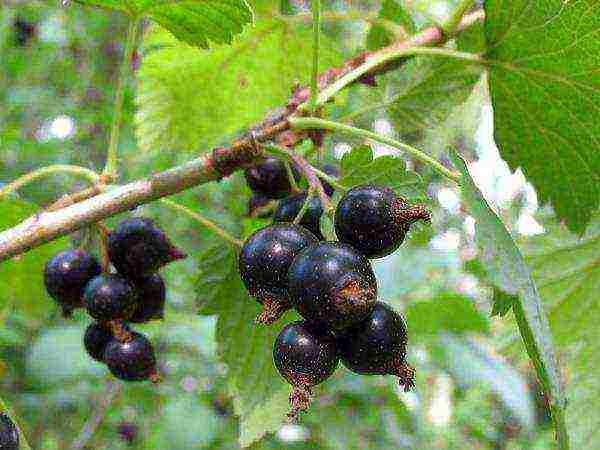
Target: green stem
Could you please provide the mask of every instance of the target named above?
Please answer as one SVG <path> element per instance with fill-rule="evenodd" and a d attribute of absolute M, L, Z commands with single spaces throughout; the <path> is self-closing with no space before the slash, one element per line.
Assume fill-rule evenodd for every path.
<path fill-rule="evenodd" d="M 289 160 L 286 159 L 283 161 L 285 166 L 288 178 L 290 182 L 291 187 L 293 192 L 299 191 L 299 188 L 295 177 L 290 164 Z"/>
<path fill-rule="evenodd" d="M 312 72 L 310 92 L 309 107 L 310 112 L 314 113 L 317 105 L 317 101 L 319 86 L 318 87 L 319 73 L 319 62 L 320 42 L 321 0 L 312 0 L 313 30 L 313 57 Z"/>
<path fill-rule="evenodd" d="M 20 189 L 31 182 L 49 175 L 60 173 L 67 173 L 83 177 L 90 181 L 93 184 L 97 184 L 100 180 L 100 176 L 95 172 L 89 169 L 83 167 L 71 165 L 52 165 L 41 168 L 28 173 L 18 178 L 0 189 L 0 198 L 5 196 Z"/>
<path fill-rule="evenodd" d="M 400 48 L 374 55 L 363 64 L 341 77 L 325 89 L 318 95 L 317 102 L 317 107 L 322 106 L 338 93 L 346 87 L 355 82 L 364 75 L 373 71 L 377 68 L 395 60 L 411 56 L 421 55 L 428 56 L 439 56 L 462 60 L 469 63 L 484 64 L 484 62 L 479 55 L 472 53 L 455 51 L 447 48 L 427 47 L 416 47 Z M 302 105 L 298 110 L 306 111 L 306 106 Z"/>
<path fill-rule="evenodd" d="M 337 189 L 342 191 L 346 191 L 348 188 L 339 183 L 337 178 L 333 177 L 318 169 L 313 166 L 313 170 L 318 177 L 324 180 L 330 184 L 332 186 Z"/>
<path fill-rule="evenodd" d="M 293 221 L 294 224 L 299 224 L 304 216 L 305 214 L 308 210 L 310 203 L 311 200 L 314 194 L 314 190 L 313 189 L 309 189 L 305 200 L 300 210 L 297 214 Z"/>
<path fill-rule="evenodd" d="M 107 154 L 106 165 L 102 174 L 111 180 L 115 180 L 117 176 L 118 148 L 120 131 L 122 123 L 124 94 L 126 81 L 130 71 L 132 56 L 136 46 L 136 38 L 139 25 L 139 20 L 135 18 L 130 21 L 127 35 L 125 48 L 119 71 L 119 75 L 113 109 L 113 117 L 109 144 Z"/>
<path fill-rule="evenodd" d="M 167 198 L 163 198 L 159 201 L 171 208 L 184 213 L 205 227 L 212 231 L 220 237 L 238 248 L 243 245 L 243 241 L 240 240 L 231 235 L 212 221 L 184 206 Z"/>
<path fill-rule="evenodd" d="M 415 158 L 430 166 L 437 172 L 443 176 L 458 183 L 462 177 L 459 173 L 449 170 L 436 160 L 422 151 L 409 145 L 388 137 L 366 130 L 331 121 L 317 118 L 290 117 L 289 121 L 292 127 L 300 129 L 322 129 L 339 132 L 355 136 L 373 140 L 409 153 Z"/>
<path fill-rule="evenodd" d="M 459 4 L 454 10 L 451 16 L 447 22 L 443 26 L 444 33 L 449 37 L 451 37 L 455 34 L 456 30 L 462 19 L 469 9 L 473 7 L 475 0 L 462 0 Z"/>

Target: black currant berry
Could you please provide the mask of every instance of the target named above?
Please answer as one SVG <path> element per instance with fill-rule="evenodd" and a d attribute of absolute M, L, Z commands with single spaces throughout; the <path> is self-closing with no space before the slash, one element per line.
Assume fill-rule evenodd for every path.
<path fill-rule="evenodd" d="M 164 318 L 165 297 L 166 291 L 164 281 L 159 274 L 153 274 L 149 276 L 135 281 L 134 288 L 136 292 L 137 306 L 133 313 L 127 321 L 134 323 L 144 323 L 153 320 L 159 320 Z"/>
<path fill-rule="evenodd" d="M 340 201 L 337 207 L 335 215 L 335 231 L 339 240 L 352 246 L 369 258 L 378 258 L 386 256 L 395 251 L 402 243 L 411 224 L 418 220 L 430 221 L 430 215 L 422 205 L 411 206 L 402 198 L 396 195 L 392 189 L 385 187 L 380 187 L 369 185 L 362 185 L 349 190 Z"/>
<path fill-rule="evenodd" d="M 308 410 L 312 393 L 311 387 L 319 384 L 329 378 L 338 367 L 339 361 L 335 338 L 330 334 L 314 325 L 302 321 L 298 321 L 287 325 L 279 334 L 274 344 L 273 355 L 275 365 L 280 374 L 294 387 L 290 396 L 291 410 L 288 416 L 293 419 L 300 413 Z"/>
<path fill-rule="evenodd" d="M 122 277 L 115 275 L 99 275 L 90 281 L 85 289 L 84 298 L 85 307 L 90 316 L 100 322 L 107 322 L 115 320 L 127 320 L 134 311 L 137 306 L 137 301 L 135 292 L 130 283 Z"/>
<path fill-rule="evenodd" d="M 65 316 L 69 315 L 73 309 L 83 306 L 83 296 L 86 285 L 93 278 L 101 273 L 101 267 L 97 260 L 90 254 L 82 250 L 75 249 L 61 252 L 54 256 L 46 265 L 44 273 L 44 280 L 45 286 L 49 294 L 62 308 Z"/>
<path fill-rule="evenodd" d="M 122 422 L 117 425 L 117 432 L 122 440 L 131 446 L 136 439 L 139 433 L 139 428 L 137 424 L 130 422 Z"/>
<path fill-rule="evenodd" d="M 291 224 L 274 224 L 257 231 L 246 240 L 239 256 L 239 267 L 240 275 L 248 292 L 258 300 L 263 306 L 263 310 L 257 318 L 257 323 L 270 324 L 276 321 L 287 310 L 291 307 L 288 296 L 287 281 L 287 272 L 293 260 L 300 251 L 306 247 L 318 243 L 317 238 L 309 231 L 303 227 Z"/>
<path fill-rule="evenodd" d="M 156 364 L 156 360 L 153 347 L 146 337 L 136 332 L 132 332 L 129 339 L 124 342 L 114 339 L 107 344 L 104 355 L 104 360 L 112 374 L 119 379 L 126 381 L 140 381 L 157 377 Z"/>
<path fill-rule="evenodd" d="M 17 45 L 22 47 L 27 45 L 31 39 L 35 37 L 36 31 L 36 25 L 20 17 L 17 17 L 13 24 L 15 36 L 15 40 Z"/>
<path fill-rule="evenodd" d="M 120 274 L 128 278 L 135 279 L 150 275 L 166 264 L 187 257 L 184 253 L 172 244 L 164 232 L 149 218 L 130 218 L 122 221 L 117 226 L 110 234 L 108 240 L 108 251 L 110 260 Z"/>
<path fill-rule="evenodd" d="M 283 161 L 273 157 L 267 157 L 260 163 L 245 170 L 245 177 L 248 185 L 252 191 L 270 199 L 279 199 L 285 197 L 290 194 L 291 186 L 287 170 Z M 295 178 L 299 179 L 300 177 L 296 169 L 292 165 L 292 169 Z"/>
<path fill-rule="evenodd" d="M 20 446 L 19 441 L 19 436 L 18 431 L 16 426 L 7 414 L 0 412 L 0 449 L 5 450 L 18 450 Z"/>
<path fill-rule="evenodd" d="M 307 197 L 307 193 L 301 193 L 281 200 L 275 213 L 273 218 L 274 222 L 293 222 L 296 217 L 302 208 Z M 321 201 L 318 196 L 314 196 L 310 199 L 308 207 L 299 223 L 310 231 L 320 240 L 324 239 L 320 229 L 320 222 L 323 211 Z"/>
<path fill-rule="evenodd" d="M 90 357 L 98 361 L 103 362 L 104 354 L 107 345 L 114 337 L 111 329 L 107 324 L 93 323 L 87 327 L 84 336 L 84 346 L 86 351 Z"/>
<path fill-rule="evenodd" d="M 331 164 L 327 164 L 323 166 L 322 171 L 328 175 L 336 178 L 339 177 L 340 172 L 338 166 Z M 325 193 L 330 197 L 333 195 L 335 188 L 330 184 L 322 179 L 322 183 Z"/>
<path fill-rule="evenodd" d="M 402 316 L 384 303 L 377 302 L 368 318 L 361 323 L 349 329 L 337 339 L 338 346 L 342 362 L 347 368 L 356 373 L 367 375 L 394 375 L 398 377 L 400 383 L 407 391 L 415 387 L 414 376 L 414 369 L 406 363 L 407 328 Z"/>
<path fill-rule="evenodd" d="M 361 321 L 368 316 L 377 298 L 377 282 L 368 259 L 348 245 L 335 242 L 323 242 L 307 248 L 298 254 L 291 265 L 288 272 L 289 293 L 290 299 L 301 316 L 309 321 L 318 323 L 334 331 L 341 330 Z"/>

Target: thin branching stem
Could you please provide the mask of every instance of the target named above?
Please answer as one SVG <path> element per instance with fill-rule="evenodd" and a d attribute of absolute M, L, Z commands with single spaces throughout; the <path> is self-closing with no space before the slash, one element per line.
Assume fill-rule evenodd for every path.
<path fill-rule="evenodd" d="M 182 212 L 206 228 L 210 230 L 223 239 L 240 249 L 244 242 L 236 238 L 212 221 L 185 206 L 173 201 L 169 199 L 164 198 L 160 201 L 167 206 L 178 211 Z"/>

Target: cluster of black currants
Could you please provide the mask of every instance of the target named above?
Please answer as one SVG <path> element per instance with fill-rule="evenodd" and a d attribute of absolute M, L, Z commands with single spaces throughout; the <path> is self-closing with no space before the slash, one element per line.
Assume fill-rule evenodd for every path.
<path fill-rule="evenodd" d="M 105 244 L 108 258 L 115 270 L 110 271 L 108 261 L 104 269 L 93 255 L 81 249 L 66 250 L 57 254 L 47 263 L 44 274 L 44 281 L 48 293 L 61 307 L 65 316 L 69 317 L 74 309 L 84 308 L 95 321 L 87 327 L 84 337 L 84 345 L 87 352 L 93 359 L 106 364 L 114 376 L 125 381 L 159 380 L 153 346 L 145 336 L 131 329 L 130 324 L 137 324 L 163 318 L 166 291 L 164 282 L 158 271 L 162 266 L 187 256 L 173 245 L 162 230 L 149 218 L 130 218 L 122 221 L 108 234 Z"/>
<path fill-rule="evenodd" d="M 276 368 L 292 386 L 290 419 L 309 408 L 312 387 L 326 380 L 334 373 L 340 361 L 354 373 L 369 375 L 396 375 L 406 391 L 414 387 L 414 370 L 406 361 L 407 329 L 403 317 L 384 303 L 377 301 L 377 282 L 369 260 L 391 254 L 402 244 L 411 224 L 418 220 L 429 221 L 430 215 L 423 206 L 409 204 L 387 187 L 363 185 L 348 190 L 338 204 L 335 214 L 335 229 L 338 241 L 324 241 L 319 227 L 322 208 L 314 222 L 293 225 L 294 213 L 290 213 L 284 221 L 260 229 L 245 241 L 239 257 L 240 275 L 248 291 L 263 306 L 257 322 L 270 325 L 293 307 L 304 320 L 291 323 L 284 327 L 274 343 L 273 357 Z M 252 169 L 255 174 L 264 169 L 272 182 L 274 161 L 266 168 L 260 165 Z M 256 180 L 260 176 L 247 174 L 249 185 L 256 192 Z M 282 167 L 277 177 L 287 181 L 287 174 Z M 281 195 L 283 180 L 276 185 L 277 197 Z M 266 184 L 260 193 L 269 192 Z M 302 205 L 292 210 L 297 214 Z M 283 204 L 288 206 L 290 197 Z"/>

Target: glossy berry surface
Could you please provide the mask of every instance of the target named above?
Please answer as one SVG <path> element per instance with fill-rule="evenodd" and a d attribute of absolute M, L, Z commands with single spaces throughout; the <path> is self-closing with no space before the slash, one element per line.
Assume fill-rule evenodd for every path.
<path fill-rule="evenodd" d="M 156 371 L 156 360 L 153 347 L 149 340 L 139 333 L 133 332 L 131 335 L 131 339 L 126 342 L 121 342 L 116 339 L 111 340 L 107 346 L 104 355 L 104 360 L 112 374 L 119 379 L 126 381 L 141 381 L 150 378 Z"/>
<path fill-rule="evenodd" d="M 289 294 L 293 304 L 302 317 L 309 321 L 318 323 L 334 331 L 341 330 L 361 321 L 368 316 L 377 298 L 377 286 L 376 279 L 368 259 L 348 245 L 335 242 L 323 242 L 305 249 L 295 258 L 288 272 Z"/>
<path fill-rule="evenodd" d="M 339 358 L 335 338 L 326 331 L 306 322 L 298 321 L 287 325 L 279 334 L 274 344 L 273 357 L 275 365 L 280 374 L 294 387 L 290 396 L 291 410 L 288 416 L 294 418 L 302 411 L 309 409 L 311 394 L 311 387 L 316 385 L 328 379 L 335 371 L 339 364 Z"/>
<path fill-rule="evenodd" d="M 129 318 L 137 306 L 135 293 L 130 283 L 125 279 L 116 275 L 99 275 L 90 281 L 85 289 L 84 298 L 85 307 L 90 316 L 100 322 L 106 322 L 118 319 L 124 320 Z"/>
<path fill-rule="evenodd" d="M 347 368 L 356 373 L 366 375 L 394 375 L 398 376 L 407 389 L 414 386 L 412 370 L 405 361 L 407 340 L 407 328 L 402 316 L 383 302 L 377 302 L 368 318 L 356 326 L 351 328 L 337 338 L 338 346 L 342 362 Z"/>
<path fill-rule="evenodd" d="M 93 278 L 101 273 L 101 267 L 97 260 L 90 254 L 82 250 L 75 249 L 61 252 L 56 255 L 46 264 L 44 274 L 44 282 L 46 289 L 51 297 L 59 303 L 67 315 L 72 309 L 83 306 L 83 293 L 88 282 Z"/>
<path fill-rule="evenodd" d="M 284 162 L 274 157 L 267 157 L 260 163 L 245 170 L 245 174 L 246 182 L 252 191 L 265 197 L 271 199 L 279 199 L 285 197 L 290 194 L 291 186 L 287 171 Z M 292 168 L 295 178 L 300 178 L 296 169 Z"/>
<path fill-rule="evenodd" d="M 134 323 L 144 323 L 153 320 L 158 320 L 164 317 L 165 298 L 166 292 L 164 281 L 162 277 L 158 274 L 153 274 L 149 276 L 135 281 L 134 285 L 137 301 L 137 305 L 133 313 L 127 321 Z"/>
<path fill-rule="evenodd" d="M 172 244 L 164 232 L 149 218 L 130 218 L 121 221 L 110 234 L 108 240 L 108 251 L 110 260 L 120 274 L 131 279 L 139 278 L 147 276 L 169 263 L 187 257 L 184 253 Z"/>
<path fill-rule="evenodd" d="M 274 224 L 257 231 L 247 239 L 241 250 L 239 258 L 239 269 L 242 280 L 249 293 L 262 303 L 268 302 L 273 303 L 273 307 L 280 310 L 273 312 L 276 316 L 289 308 L 289 304 L 287 284 L 287 271 L 297 254 L 303 249 L 318 242 L 316 237 L 309 231 L 303 227 L 291 224 Z M 268 323 L 272 320 L 266 317 Z"/>
<path fill-rule="evenodd" d="M 324 381 L 334 373 L 339 363 L 339 358 L 336 343 L 333 336 L 304 321 L 298 321 L 286 325 L 277 337 L 274 345 L 273 356 L 276 367 L 282 376 L 292 385 L 297 384 L 299 378 L 312 387 Z"/>
<path fill-rule="evenodd" d="M 0 449 L 5 450 L 18 450 L 20 445 L 19 442 L 19 436 L 17 428 L 13 421 L 4 413 L 0 411 Z"/>
<path fill-rule="evenodd" d="M 388 255 L 395 251 L 402 243 L 411 224 L 417 220 L 429 220 L 429 213 L 421 206 L 410 206 L 405 200 L 398 196 L 389 188 L 370 185 L 362 185 L 349 190 L 340 201 L 337 207 L 335 215 L 335 231 L 339 240 L 352 246 L 369 258 L 380 258 Z"/>
<path fill-rule="evenodd" d="M 302 208 L 307 197 L 307 193 L 301 193 L 281 200 L 275 213 L 273 218 L 274 222 L 293 222 L 296 217 Z M 302 226 L 306 228 L 314 234 L 320 240 L 324 239 L 320 229 L 320 222 L 323 211 L 322 205 L 318 196 L 314 196 L 310 199 L 308 207 L 299 223 Z"/>
<path fill-rule="evenodd" d="M 103 362 L 104 354 L 107 344 L 114 338 L 111 329 L 107 326 L 97 323 L 92 323 L 87 328 L 84 335 L 84 347 L 89 356 L 95 360 Z"/>
<path fill-rule="evenodd" d="M 328 175 L 336 178 L 339 177 L 340 172 L 338 166 L 331 164 L 327 164 L 323 166 L 322 171 Z M 335 188 L 330 184 L 327 181 L 321 180 L 325 193 L 330 197 L 334 194 Z"/>

